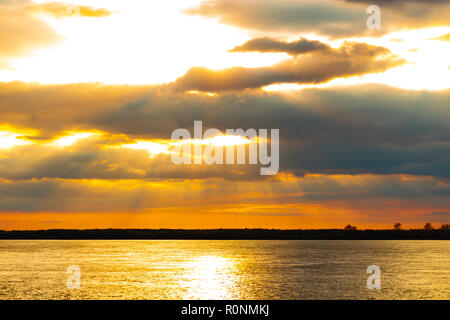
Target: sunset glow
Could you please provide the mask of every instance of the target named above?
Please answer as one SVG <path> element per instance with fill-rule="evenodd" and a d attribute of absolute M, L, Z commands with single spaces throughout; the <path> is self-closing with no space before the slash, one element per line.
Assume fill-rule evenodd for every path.
<path fill-rule="evenodd" d="M 73 133 L 69 132 L 67 135 L 60 137 L 56 140 L 53 143 L 58 146 L 62 147 L 66 147 L 72 145 L 78 141 L 82 139 L 88 138 L 95 135 L 99 135 L 95 133 L 86 132 L 82 132 L 78 133 L 74 132 Z"/>
<path fill-rule="evenodd" d="M 385 228 L 399 222 L 409 227 L 422 227 L 426 221 L 439 226 L 450 221 L 449 139 L 450 107 L 450 2 L 434 1 L 432 6 L 422 1 L 376 1 L 381 11 L 381 25 L 373 28 L 368 25 L 367 3 L 361 0 L 249 0 L 237 1 L 219 0 L 129 1 L 79 0 L 73 1 L 31 0 L 27 1 L 0 1 L 0 193 L 0 229 L 99 228 L 341 228 L 351 223 L 363 228 Z M 206 153 L 218 150 L 257 150 L 252 162 L 205 163 Z M 191 271 L 209 275 L 231 267 L 223 257 L 206 256 L 186 267 Z M 195 149 L 192 164 L 173 161 L 183 147 Z M 170 139 L 176 129 L 185 129 L 189 136 Z M 248 130 L 266 130 L 267 137 L 247 135 Z M 194 132 L 196 122 L 203 121 L 202 133 Z M 215 133 L 202 139 L 204 131 L 216 128 Z M 236 134 L 226 134 L 227 128 L 240 129 Z M 226 297 L 229 292 L 219 291 L 216 297 Z M 276 140 L 269 133 L 280 132 Z"/>

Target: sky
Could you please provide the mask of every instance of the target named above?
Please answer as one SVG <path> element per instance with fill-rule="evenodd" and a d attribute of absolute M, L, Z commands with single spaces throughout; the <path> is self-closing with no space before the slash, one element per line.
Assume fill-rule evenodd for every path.
<path fill-rule="evenodd" d="M 363 0 L 186 0 L 156 1 L 121 0 L 57 1 L 0 0 L 0 229 L 111 228 L 274 228 L 291 229 L 342 228 L 349 223 L 360 228 L 390 228 L 398 221 L 406 228 L 420 227 L 429 222 L 436 226 L 450 221 L 450 0 L 374 0 L 369 3 Z M 171 139 L 172 132 L 179 128 L 193 129 L 194 121 L 202 121 L 204 128 L 279 129 L 279 171 L 273 175 L 260 175 L 260 165 L 244 164 L 176 164 L 171 161 L 175 144 Z M 206 143 L 216 146 L 261 143 L 234 136 L 219 136 Z M 369 28 L 367 20 L 375 17 L 368 5 L 378 5 L 380 28 Z M 203 144 L 194 139 L 189 144 Z"/>

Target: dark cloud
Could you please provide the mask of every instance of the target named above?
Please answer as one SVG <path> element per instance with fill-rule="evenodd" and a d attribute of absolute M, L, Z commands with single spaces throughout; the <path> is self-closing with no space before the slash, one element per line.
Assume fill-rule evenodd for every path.
<path fill-rule="evenodd" d="M 287 53 L 291 55 L 296 55 L 316 51 L 330 49 L 328 45 L 316 40 L 309 40 L 302 38 L 296 41 L 290 42 L 285 42 L 270 38 L 266 37 L 258 38 L 252 39 L 243 44 L 232 49 L 230 52 L 248 52 L 252 51 L 263 52 L 283 52 Z"/>
<path fill-rule="evenodd" d="M 450 195 L 450 185 L 447 183 L 442 183 L 436 179 L 428 177 L 414 177 L 409 180 L 404 177 L 393 175 L 382 176 L 372 175 L 357 175 L 350 178 L 347 176 L 342 177 L 325 175 L 321 176 L 311 177 L 307 176 L 299 180 L 299 185 L 301 189 L 302 193 L 297 200 L 328 200 L 332 199 L 349 200 L 356 200 L 364 198 L 395 199 L 414 199 L 425 198 L 444 199 Z M 442 204 L 446 202 L 436 200 L 435 204 Z M 358 190 L 358 185 L 362 188 Z"/>
<path fill-rule="evenodd" d="M 404 5 L 410 3 L 419 3 L 423 4 L 425 0 L 371 0 L 370 3 L 372 4 L 394 6 Z M 449 0 L 426 0 L 427 3 L 438 4 L 444 4 L 449 2 Z M 344 1 L 358 3 L 366 4 L 370 1 L 364 0 L 346 0 Z"/>
<path fill-rule="evenodd" d="M 240 90 L 248 88 L 256 88 L 272 84 L 283 83 L 295 83 L 302 84 L 326 82 L 335 78 L 356 76 L 371 73 L 382 72 L 390 68 L 402 65 L 406 61 L 393 56 L 387 48 L 360 43 L 346 42 L 339 48 L 316 51 L 289 59 L 269 67 L 251 68 L 235 67 L 216 71 L 201 67 L 195 67 L 191 69 L 183 76 L 176 80 L 175 85 L 178 89 L 187 90 L 216 91 L 227 90 Z"/>
<path fill-rule="evenodd" d="M 227 1 L 225 0 L 216 0 L 212 1 L 204 1 L 197 7 L 188 9 L 185 12 L 192 15 L 200 15 L 212 18 L 219 18 L 219 22 L 246 28 L 270 32 L 302 32 L 306 33 L 316 31 L 321 34 L 346 36 L 350 34 L 360 33 L 362 28 L 365 27 L 365 11 L 361 12 L 360 8 L 355 8 L 350 4 L 341 3 L 334 1 L 290 1 L 283 0 L 279 1 L 261 0 Z"/>
<path fill-rule="evenodd" d="M 170 139 L 172 131 L 178 128 L 186 128 L 192 132 L 193 120 L 202 120 L 204 128 L 217 128 L 224 131 L 228 128 L 280 128 L 280 172 L 293 172 L 300 177 L 306 173 L 341 174 L 360 174 L 364 173 L 426 175 L 450 178 L 450 136 L 449 91 L 409 91 L 380 86 L 362 86 L 328 89 L 306 89 L 288 94 L 257 91 L 223 93 L 213 97 L 183 93 L 166 87 L 143 87 L 86 85 L 35 85 L 14 83 L 0 85 L 0 117 L 12 125 L 32 128 L 41 131 L 36 135 L 50 137 L 67 130 L 87 130 L 96 129 L 112 133 L 114 137 L 91 138 L 66 150 L 36 145 L 20 146 L 2 152 L 3 156 L 0 160 L 0 177 L 8 179 L 58 178 L 71 179 L 97 178 L 101 179 L 194 178 L 223 177 L 233 180 L 247 180 L 262 179 L 259 175 L 259 166 L 207 166 L 203 168 L 173 165 L 166 154 L 151 159 L 145 151 L 124 149 L 103 149 L 104 144 L 130 143 L 130 139 Z M 127 135 L 122 141 L 120 135 Z"/>
<path fill-rule="evenodd" d="M 151 98 L 152 94 L 156 96 L 160 90 L 152 87 L 130 86 L 111 86 L 96 84 L 40 85 L 17 82 L 0 83 L 0 111 L 1 117 L 10 123 L 26 127 L 32 127 L 42 131 L 38 138 L 49 138 L 63 131 L 71 129 L 77 126 L 84 130 L 94 129 L 89 120 L 106 111 L 111 112 L 115 110 L 119 113 L 128 108 L 127 102 L 133 105 L 143 98 Z"/>
<path fill-rule="evenodd" d="M 216 96 L 194 95 L 172 90 L 169 86 L 112 86 L 89 84 L 67 85 L 46 85 L 15 83 L 1 83 L 0 88 L 0 117 L 12 125 L 40 130 L 38 136 L 51 137 L 65 130 L 101 129 L 111 134 L 85 139 L 67 148 L 38 145 L 19 146 L 0 150 L 0 212 L 130 212 L 166 208 L 201 208 L 207 213 L 209 206 L 236 208 L 258 204 L 249 212 L 304 213 L 305 208 L 291 208 L 292 204 L 303 205 L 307 203 L 354 208 L 360 212 L 381 212 L 378 216 L 386 221 L 395 212 L 414 209 L 421 221 L 438 221 L 443 216 L 423 217 L 421 212 L 448 212 L 450 195 L 450 136 L 449 91 L 409 91 L 380 86 L 358 86 L 342 88 L 308 89 L 290 93 L 268 93 L 259 90 L 221 93 Z M 151 158 L 146 151 L 104 147 L 128 143 L 133 139 L 170 139 L 171 132 L 179 127 L 192 130 L 193 120 L 202 120 L 205 128 L 257 128 L 280 128 L 280 174 L 273 177 L 260 177 L 259 166 L 215 166 L 173 165 L 169 156 L 164 154 Z"/>
<path fill-rule="evenodd" d="M 157 208 L 168 207 L 188 209 L 194 207 L 220 206 L 219 210 L 223 210 L 223 205 L 236 208 L 250 204 L 254 207 L 251 212 L 262 213 L 261 209 L 268 205 L 274 214 L 285 212 L 296 212 L 303 206 L 303 211 L 307 210 L 305 204 L 321 202 L 322 204 L 339 202 L 341 206 L 360 208 L 364 206 L 372 211 L 390 207 L 388 203 L 394 199 L 398 202 L 405 201 L 402 206 L 414 203 L 418 208 L 449 207 L 450 185 L 441 183 L 435 179 L 428 177 L 377 176 L 372 175 L 352 176 L 322 176 L 314 175 L 292 180 L 276 180 L 257 183 L 250 181 L 235 182 L 221 179 L 195 180 L 152 180 L 140 181 L 134 180 L 100 181 L 48 179 L 19 181 L 8 181 L 0 180 L 0 212 L 55 212 L 59 213 L 72 212 L 120 212 L 141 211 Z M 433 214 L 436 219 L 448 218 L 448 216 Z M 291 210 L 286 210 L 285 205 L 290 206 Z M 298 207 L 291 206 L 298 203 Z"/>
<path fill-rule="evenodd" d="M 104 179 L 111 180 L 120 179 L 124 180 L 147 179 L 193 179 L 222 178 L 229 180 L 261 180 L 265 177 L 260 175 L 259 166 L 249 165 L 206 165 L 202 166 L 186 165 L 176 165 L 172 163 L 171 156 L 167 154 L 162 154 L 151 157 L 147 151 L 124 148 L 104 148 L 105 139 L 100 138 L 90 138 L 75 144 L 67 149 L 57 147 L 38 145 L 23 146 L 14 149 L 9 152 L 2 152 L 3 156 L 0 160 L 0 178 L 11 180 L 54 179 Z"/>
<path fill-rule="evenodd" d="M 273 32 L 299 34 L 314 33 L 331 37 L 368 36 L 378 36 L 393 31 L 434 26 L 447 26 L 450 16 L 450 2 L 445 0 L 434 0 L 432 5 L 427 1 L 412 0 L 408 1 L 374 1 L 370 2 L 363 0 L 352 1 L 326 0 L 281 0 L 277 1 L 265 0 L 242 0 L 238 1 L 220 0 L 208 0 L 202 2 L 199 6 L 186 10 L 186 14 L 199 15 L 218 19 L 222 23 L 259 31 L 273 33 Z M 368 30 L 366 23 L 368 16 L 366 9 L 369 5 L 377 3 L 382 7 L 382 30 Z"/>

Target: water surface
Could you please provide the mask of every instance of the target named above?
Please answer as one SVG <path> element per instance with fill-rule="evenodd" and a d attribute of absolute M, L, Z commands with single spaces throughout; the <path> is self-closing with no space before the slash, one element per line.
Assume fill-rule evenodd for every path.
<path fill-rule="evenodd" d="M 0 299 L 450 299 L 450 246 L 448 241 L 343 241 L 321 240 L 276 241 L 228 240 L 221 241 L 201 240 L 0 240 Z M 381 290 L 369 290 L 366 286 L 367 275 L 366 270 L 369 265 L 378 265 L 381 269 Z M 80 266 L 81 274 L 81 288 L 68 290 L 66 269 L 72 265 Z"/>

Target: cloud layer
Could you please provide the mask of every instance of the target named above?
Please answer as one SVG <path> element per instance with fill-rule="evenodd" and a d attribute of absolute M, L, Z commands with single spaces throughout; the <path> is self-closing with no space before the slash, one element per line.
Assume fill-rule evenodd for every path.
<path fill-rule="evenodd" d="M 112 13 L 105 9 L 97 9 L 86 6 L 76 6 L 57 2 L 36 4 L 26 1 L 0 2 L 0 3 L 0 69 L 10 68 L 10 59 L 12 59 L 29 55 L 35 50 L 55 45 L 63 40 L 62 36 L 57 33 L 42 17 L 40 14 L 47 14 L 57 18 L 71 17 L 77 15 L 83 17 L 105 17 Z"/>
<path fill-rule="evenodd" d="M 0 117 L 7 120 L 10 130 L 20 132 L 19 139 L 30 143 L 0 150 L 0 209 L 4 228 L 30 228 L 30 223 L 54 227 L 38 221 L 56 221 L 64 227 L 126 226 L 181 227 L 215 227 L 209 219 L 222 221 L 221 226 L 245 227 L 257 216 L 259 227 L 338 227 L 347 222 L 382 225 L 400 221 L 404 223 L 421 223 L 425 220 L 440 223 L 446 217 L 429 212 L 448 212 L 450 195 L 450 140 L 448 103 L 449 90 L 412 92 L 383 86 L 363 86 L 321 89 L 309 89 L 288 93 L 270 93 L 259 90 L 221 93 L 215 96 L 191 94 L 176 90 L 171 86 L 108 86 L 96 84 L 50 85 L 16 83 L 0 84 Z M 138 141 L 158 141 L 169 139 L 172 131 L 178 128 L 192 129 L 193 120 L 203 120 L 204 128 L 280 128 L 280 173 L 274 177 L 259 176 L 259 166 L 244 165 L 176 166 L 166 153 L 153 156 L 145 150 L 134 150 L 120 146 Z M 69 131 L 93 131 L 99 133 L 66 146 L 55 145 L 50 142 Z M 102 222 L 96 212 L 107 215 L 112 224 Z M 21 218 L 20 213 L 33 213 L 32 219 Z M 133 223 L 125 218 L 131 213 L 137 216 Z"/>
<path fill-rule="evenodd" d="M 260 179 L 255 167 L 211 166 L 202 169 L 172 165 L 169 156 L 163 154 L 152 159 L 144 150 L 104 149 L 105 145 L 115 146 L 136 140 L 169 139 L 173 130 L 180 128 L 192 129 L 194 120 L 202 120 L 205 128 L 217 128 L 223 131 L 228 128 L 280 128 L 280 170 L 301 176 L 306 173 L 398 174 L 427 175 L 450 178 L 448 163 L 450 156 L 450 137 L 448 105 L 448 90 L 432 92 L 412 92 L 381 86 L 366 86 L 332 89 L 305 89 L 296 93 L 282 94 L 251 91 L 244 93 L 232 92 L 213 97 L 189 94 L 166 87 L 141 87 L 86 85 L 64 85 L 44 86 L 16 83 L 0 85 L 0 116 L 19 128 L 33 128 L 38 133 L 21 136 L 34 144 L 21 146 L 5 151 L 0 159 L 0 176 L 6 179 L 58 178 L 78 179 L 89 178 L 107 179 L 148 178 L 192 178 L 225 177 L 229 179 Z M 68 149 L 60 150 L 56 147 L 41 145 L 46 140 L 50 140 L 68 131 L 86 131 L 101 130 L 105 135 L 91 137 Z"/>
<path fill-rule="evenodd" d="M 395 31 L 434 26 L 447 26 L 450 16 L 450 2 L 445 0 L 435 0 L 431 6 L 428 1 L 409 0 L 403 1 L 380 1 L 370 2 L 357 0 L 344 2 L 339 0 L 281 0 L 277 1 L 265 0 L 247 0 L 239 1 L 217 0 L 208 0 L 203 2 L 198 6 L 186 10 L 187 14 L 204 16 L 211 18 L 217 18 L 222 23 L 263 32 L 294 33 L 315 33 L 333 38 L 354 37 L 367 35 L 375 36 Z M 371 4 L 380 4 L 382 12 L 382 27 L 381 31 L 367 29 L 366 24 L 367 15 L 365 10 Z"/>
<path fill-rule="evenodd" d="M 391 54 L 387 48 L 362 43 L 346 42 L 339 48 L 335 49 L 324 46 L 310 53 L 294 57 L 269 67 L 251 68 L 235 67 L 216 71 L 201 67 L 195 67 L 191 69 L 183 76 L 176 80 L 175 85 L 178 89 L 187 90 L 215 91 L 228 90 L 240 90 L 250 88 L 257 88 L 272 84 L 283 83 L 314 84 L 326 82 L 335 78 L 356 76 L 371 73 L 383 72 L 390 68 L 402 65 L 405 61 Z M 280 46 L 280 42 L 272 42 L 272 47 L 275 45 Z M 316 47 L 321 45 L 315 43 Z"/>
<path fill-rule="evenodd" d="M 291 55 L 297 55 L 314 51 L 324 50 L 328 50 L 331 48 L 329 46 L 316 40 L 310 40 L 303 38 L 296 41 L 290 42 L 285 42 L 267 37 L 259 38 L 252 39 L 241 45 L 234 48 L 229 51 L 232 52 L 249 52 L 253 51 L 260 52 L 283 52 L 287 53 Z"/>

